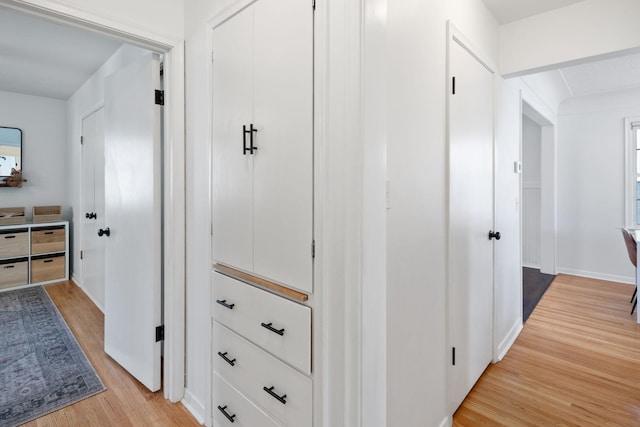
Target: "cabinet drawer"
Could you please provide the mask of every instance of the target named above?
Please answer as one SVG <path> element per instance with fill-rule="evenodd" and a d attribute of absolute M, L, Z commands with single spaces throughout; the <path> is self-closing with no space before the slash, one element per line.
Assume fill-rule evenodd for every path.
<path fill-rule="evenodd" d="M 283 427 L 270 418 L 249 400 L 223 379 L 214 373 L 212 384 L 212 411 L 213 425 L 217 427 L 229 426 L 248 427 Z"/>
<path fill-rule="evenodd" d="M 27 229 L 23 229 L 19 230 L 13 230 L 10 232 L 4 232 L 0 234 L 0 258 L 6 258 L 27 256 L 29 254 L 28 247 L 28 233 Z"/>
<path fill-rule="evenodd" d="M 34 258 L 31 261 L 31 283 L 35 283 L 49 281 L 57 279 L 64 279 L 66 274 L 66 256 L 61 254 L 61 255 L 46 256 Z"/>
<path fill-rule="evenodd" d="M 27 257 L 22 259 L 14 260 L 7 260 L 0 262 L 0 288 L 5 288 L 15 286 L 24 285 L 28 283 L 28 261 Z"/>
<path fill-rule="evenodd" d="M 311 374 L 311 308 L 291 301 L 226 276 L 217 272 L 212 272 L 212 284 L 213 288 L 212 297 L 212 315 L 215 320 L 303 372 L 307 374 Z"/>
<path fill-rule="evenodd" d="M 39 254 L 66 251 L 65 227 L 52 228 L 38 229 L 32 229 L 31 234 L 31 254 Z"/>
<path fill-rule="evenodd" d="M 214 321 L 213 326 L 213 369 L 267 411 L 270 415 L 289 426 L 303 427 L 312 425 L 312 380 L 230 330 Z M 265 387 L 278 396 L 286 396 L 281 400 L 264 389 Z"/>

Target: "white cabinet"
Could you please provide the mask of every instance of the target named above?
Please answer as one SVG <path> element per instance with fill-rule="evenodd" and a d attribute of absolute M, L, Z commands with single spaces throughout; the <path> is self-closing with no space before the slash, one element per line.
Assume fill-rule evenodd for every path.
<path fill-rule="evenodd" d="M 213 253 L 215 262 L 236 268 L 305 292 L 312 292 L 313 188 L 313 11 L 311 2 L 296 0 L 259 0 L 213 29 L 213 177 Z"/>

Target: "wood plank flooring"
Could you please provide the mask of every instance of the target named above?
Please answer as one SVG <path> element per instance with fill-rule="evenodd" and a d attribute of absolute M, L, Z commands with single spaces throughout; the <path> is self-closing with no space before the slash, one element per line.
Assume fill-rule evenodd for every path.
<path fill-rule="evenodd" d="M 565 275 L 558 275 L 543 297 L 511 349 L 501 362 L 490 365 L 454 416 L 453 426 L 550 426 L 555 425 L 578 426 L 640 426 L 640 327 L 629 313 L 633 286 L 629 285 Z"/>
<path fill-rule="evenodd" d="M 29 427 L 64 426 L 198 426 L 199 424 L 181 403 L 173 404 L 164 398 L 161 392 L 151 393 L 108 356 L 103 352 L 103 338 L 104 316 L 85 294 L 71 281 L 44 286 L 107 388 L 104 392 L 76 403 L 24 425 Z"/>

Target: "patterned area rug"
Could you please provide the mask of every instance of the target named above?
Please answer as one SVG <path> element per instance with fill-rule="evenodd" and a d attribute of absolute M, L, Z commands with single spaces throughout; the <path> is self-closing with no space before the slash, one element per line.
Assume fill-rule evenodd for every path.
<path fill-rule="evenodd" d="M 13 427 L 42 416 L 105 390 L 104 386 L 45 290 L 41 286 L 0 293 L 0 427 Z"/>

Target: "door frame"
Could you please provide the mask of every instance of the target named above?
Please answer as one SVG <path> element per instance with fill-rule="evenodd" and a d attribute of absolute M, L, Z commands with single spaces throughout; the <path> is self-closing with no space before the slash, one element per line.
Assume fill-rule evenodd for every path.
<path fill-rule="evenodd" d="M 28 3 L 24 0 L 5 0 L 3 6 L 65 24 L 100 33 L 164 55 L 164 80 L 165 100 L 163 134 L 163 146 L 164 156 L 162 171 L 164 181 L 163 204 L 164 222 L 163 226 L 164 242 L 163 246 L 164 282 L 164 323 L 165 327 L 164 350 L 164 376 L 163 387 L 164 397 L 173 402 L 178 402 L 184 397 L 185 383 L 184 379 L 185 369 L 185 195 L 184 79 L 184 40 L 171 40 L 137 27 L 113 21 L 109 19 L 66 6 L 54 0 L 38 0 L 36 4 Z"/>

